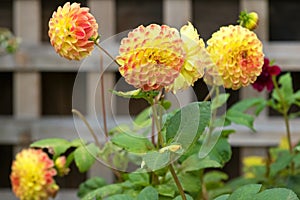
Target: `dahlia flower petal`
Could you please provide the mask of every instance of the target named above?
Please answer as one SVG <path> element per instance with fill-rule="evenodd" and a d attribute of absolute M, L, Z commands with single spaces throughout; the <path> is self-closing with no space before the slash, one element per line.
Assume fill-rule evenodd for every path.
<path fill-rule="evenodd" d="M 51 44 L 59 55 L 70 60 L 80 60 L 89 55 L 94 48 L 93 41 L 89 41 L 90 38 L 98 38 L 98 25 L 94 17 L 89 12 L 89 8 L 82 7 L 77 3 L 71 3 L 67 2 L 63 7 L 58 7 L 57 11 L 52 14 L 52 17 L 49 22 L 49 29 L 48 34 L 50 38 Z M 92 45 L 85 45 L 91 42 Z M 78 51 L 85 52 L 80 54 Z"/>
<path fill-rule="evenodd" d="M 180 30 L 181 37 L 183 42 L 185 54 L 185 60 L 180 72 L 180 76 L 177 77 L 173 84 L 172 84 L 166 88 L 167 91 L 171 91 L 175 94 L 177 90 L 185 89 L 193 85 L 195 81 L 204 76 L 204 69 L 210 66 L 215 66 L 205 48 L 205 45 L 203 41 L 199 36 L 198 32 L 190 22 L 188 22 L 188 25 L 184 25 Z"/>

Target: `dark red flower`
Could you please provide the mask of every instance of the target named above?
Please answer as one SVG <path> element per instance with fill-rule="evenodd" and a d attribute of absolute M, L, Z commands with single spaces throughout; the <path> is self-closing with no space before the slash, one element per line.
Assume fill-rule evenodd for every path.
<path fill-rule="evenodd" d="M 252 84 L 253 88 L 260 92 L 266 87 L 269 92 L 272 90 L 274 86 L 272 80 L 272 76 L 276 76 L 280 74 L 281 72 L 281 70 L 279 66 L 275 65 L 270 66 L 270 62 L 268 58 L 264 58 L 264 63 L 261 74 L 258 77 L 256 81 Z"/>

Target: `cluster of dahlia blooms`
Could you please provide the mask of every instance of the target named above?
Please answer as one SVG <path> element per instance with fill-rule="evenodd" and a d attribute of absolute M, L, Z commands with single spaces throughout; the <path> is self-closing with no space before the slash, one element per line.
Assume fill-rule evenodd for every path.
<path fill-rule="evenodd" d="M 207 42 L 207 47 L 192 24 L 188 23 L 179 30 L 165 25 L 150 24 L 146 27 L 142 25 L 129 32 L 128 36 L 122 39 L 119 49 L 119 55 L 115 58 L 115 62 L 119 65 L 119 71 L 128 83 L 145 91 L 165 89 L 167 91 L 171 91 L 175 92 L 193 85 L 195 81 L 204 76 L 205 83 L 213 85 L 222 85 L 226 88 L 238 89 L 253 83 L 261 73 L 264 60 L 264 56 L 261 42 L 257 37 L 255 33 L 240 25 L 231 25 L 220 28 Z M 99 37 L 98 32 L 98 25 L 94 17 L 89 12 L 88 8 L 82 7 L 77 3 L 66 3 L 63 7 L 59 7 L 53 14 L 49 22 L 49 35 L 51 43 L 58 54 L 68 59 L 80 60 L 89 55 L 93 49 L 94 45 Z M 256 15 L 250 13 L 242 18 L 246 19 L 244 25 L 252 29 L 258 20 Z"/>
<path fill-rule="evenodd" d="M 147 26 L 142 25 L 129 32 L 127 37 L 122 39 L 119 49 L 119 54 L 114 60 L 119 67 L 119 71 L 128 83 L 144 91 L 163 90 L 175 92 L 191 86 L 199 79 L 203 77 L 207 84 L 218 86 L 222 85 L 226 88 L 237 89 L 254 83 L 263 70 L 264 56 L 261 42 L 257 37 L 255 33 L 247 28 L 253 28 L 257 20 L 254 15 L 250 15 L 246 24 L 246 28 L 240 25 L 232 25 L 221 27 L 219 31 L 215 32 L 205 45 L 198 32 L 190 22 L 178 30 L 166 25 L 151 24 Z M 67 2 L 63 7 L 59 7 L 53 14 L 49 22 L 49 35 L 51 44 L 59 55 L 70 60 L 80 60 L 90 55 L 96 45 L 101 48 L 98 42 L 98 25 L 94 17 L 85 6 L 80 8 L 80 4 Z M 55 196 L 58 188 L 52 176 L 67 174 L 69 170 L 65 166 L 66 161 L 64 157 L 60 157 L 54 162 L 41 150 L 27 149 L 20 152 L 13 163 L 12 167 L 11 180 L 14 193 L 21 199 L 47 199 Z"/>

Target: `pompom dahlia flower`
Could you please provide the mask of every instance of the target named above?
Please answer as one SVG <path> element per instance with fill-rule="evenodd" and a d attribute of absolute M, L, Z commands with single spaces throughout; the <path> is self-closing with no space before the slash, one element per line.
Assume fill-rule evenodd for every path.
<path fill-rule="evenodd" d="M 271 92 L 274 87 L 273 81 L 272 80 L 272 76 L 276 76 L 280 74 L 281 72 L 279 66 L 273 65 L 275 66 L 270 66 L 270 62 L 269 59 L 265 58 L 264 60 L 264 64 L 262 70 L 262 72 L 255 82 L 252 85 L 253 88 L 260 92 L 266 87 L 267 91 Z"/>
<path fill-rule="evenodd" d="M 182 41 L 180 37 L 179 32 L 175 29 L 165 25 L 160 25 L 152 24 L 145 27 L 142 25 L 130 32 L 127 37 L 122 39 L 119 51 L 119 55 L 116 59 L 117 63 L 120 65 L 119 70 L 121 74 L 129 84 L 130 84 L 145 91 L 158 90 L 172 84 L 179 74 L 184 61 L 185 56 Z"/>
<path fill-rule="evenodd" d="M 49 29 L 48 34 L 50 38 L 50 41 L 56 52 L 61 56 L 66 58 L 70 60 L 80 60 L 89 55 L 94 48 L 94 41 L 98 36 L 98 25 L 93 15 L 89 13 L 89 8 L 84 7 L 80 7 L 80 4 L 76 3 L 70 4 L 68 1 L 63 7 L 59 6 L 56 12 L 53 13 L 52 17 L 49 22 Z"/>
<path fill-rule="evenodd" d="M 40 149 L 39 150 L 33 149 L 24 149 L 16 155 L 16 159 L 12 165 L 12 172 L 10 176 L 13 191 L 18 198 L 22 200 L 45 200 L 51 197 L 55 197 L 56 194 L 59 188 L 56 184 L 53 178 L 56 174 L 56 170 L 54 169 L 54 165 L 53 161 L 49 158 L 47 154 Z"/>
<path fill-rule="evenodd" d="M 185 59 L 179 75 L 175 80 L 174 83 L 167 87 L 166 89 L 174 92 L 174 93 L 178 90 L 184 89 L 188 87 L 193 85 L 195 81 L 204 76 L 204 67 L 211 67 L 215 66 L 205 48 L 205 45 L 202 39 L 200 38 L 198 32 L 194 27 L 189 21 L 188 25 L 184 25 L 180 30 L 181 37 L 183 44 L 185 55 Z"/>
<path fill-rule="evenodd" d="M 225 88 L 231 88 L 235 90 L 243 86 L 244 87 L 254 82 L 261 72 L 264 61 L 264 57 L 262 45 L 261 41 L 257 37 L 255 33 L 239 25 L 234 26 L 230 25 L 225 27 L 221 27 L 219 31 L 215 32 L 212 36 L 207 42 L 207 49 L 212 59 L 216 65 L 216 69 L 210 68 L 207 69 L 207 76 L 210 76 L 210 72 L 215 72 L 222 80 L 223 84 Z M 206 77 L 206 81 L 214 78 L 208 78 Z M 221 84 L 218 80 L 218 84 Z"/>

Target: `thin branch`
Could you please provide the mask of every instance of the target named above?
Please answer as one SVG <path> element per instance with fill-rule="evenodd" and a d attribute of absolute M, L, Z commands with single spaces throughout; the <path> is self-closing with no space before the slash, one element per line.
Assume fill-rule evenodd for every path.
<path fill-rule="evenodd" d="M 103 120 L 104 132 L 106 139 L 107 141 L 108 139 L 108 134 L 107 121 L 107 117 L 105 104 L 104 81 L 104 76 L 103 59 L 101 52 L 100 55 L 100 82 L 101 98 L 102 114 Z"/>
<path fill-rule="evenodd" d="M 212 87 L 212 88 L 204 99 L 203 101 L 208 101 L 211 97 L 215 89 L 215 86 Z"/>
<path fill-rule="evenodd" d="M 77 115 L 85 124 L 87 127 L 89 131 L 93 137 L 97 146 L 100 148 L 101 148 L 101 145 L 95 133 L 91 127 L 87 120 L 78 110 L 74 109 L 72 109 L 72 113 Z"/>
<path fill-rule="evenodd" d="M 171 173 L 178 189 L 180 194 L 182 198 L 182 200 L 186 200 L 186 197 L 182 186 L 176 173 L 174 169 L 172 164 L 170 164 L 169 167 Z"/>
<path fill-rule="evenodd" d="M 95 41 L 95 45 L 102 51 L 112 60 L 119 66 L 121 65 L 116 61 L 117 60 L 113 57 L 112 56 L 108 51 L 107 51 L 99 44 L 96 42 Z"/>

